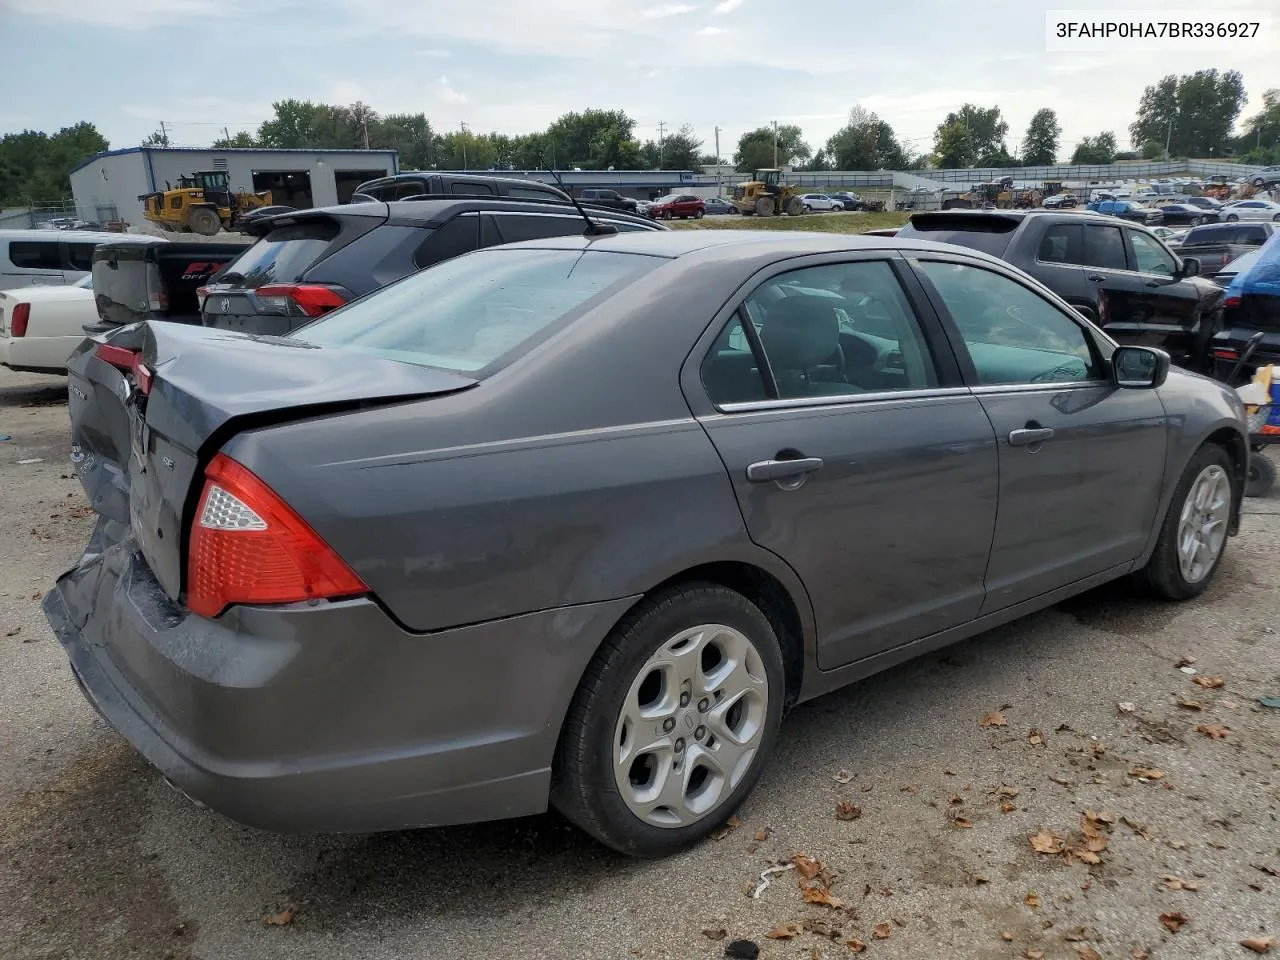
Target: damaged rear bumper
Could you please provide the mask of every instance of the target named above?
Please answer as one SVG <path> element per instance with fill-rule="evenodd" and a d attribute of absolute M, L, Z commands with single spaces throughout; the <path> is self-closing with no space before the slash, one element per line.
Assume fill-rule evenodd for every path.
<path fill-rule="evenodd" d="M 214 621 L 192 615 L 170 603 L 122 525 L 102 519 L 79 565 L 61 576 L 42 604 L 88 702 L 177 788 L 204 805 L 247 825 L 288 832 L 366 832 L 524 816 L 546 809 L 554 744 L 574 687 L 598 642 L 632 601 L 620 600 L 544 612 L 424 635 L 406 633 L 374 602 L 367 599 L 272 608 L 236 607 Z"/>

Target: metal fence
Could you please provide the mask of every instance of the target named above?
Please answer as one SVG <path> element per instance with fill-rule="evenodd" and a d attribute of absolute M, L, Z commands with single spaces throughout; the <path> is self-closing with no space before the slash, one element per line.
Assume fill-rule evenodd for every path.
<path fill-rule="evenodd" d="M 106 204 L 78 204 L 74 201 L 62 201 L 0 210 L 0 229 L 37 229 L 53 220 L 72 220 L 90 224 L 103 224 L 120 219 L 116 205 Z"/>

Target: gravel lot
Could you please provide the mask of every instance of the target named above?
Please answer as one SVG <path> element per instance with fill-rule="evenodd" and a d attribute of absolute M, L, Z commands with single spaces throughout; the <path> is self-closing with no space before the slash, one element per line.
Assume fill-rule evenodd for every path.
<path fill-rule="evenodd" d="M 729 835 L 664 863 L 636 863 L 604 852 L 552 815 L 510 823 L 376 836 L 281 837 L 239 827 L 173 793 L 85 704 L 39 609 L 38 596 L 80 553 L 92 525 L 79 486 L 69 475 L 64 380 L 0 372 L 0 484 L 0 941 L 4 958 L 228 958 L 713 958 L 737 937 L 757 941 L 763 958 L 850 957 L 865 943 L 865 956 L 885 958 L 1202 958 L 1254 956 L 1240 940 L 1280 935 L 1280 711 L 1259 706 L 1258 696 L 1280 694 L 1280 499 L 1248 501 L 1244 533 L 1234 541 L 1214 586 L 1199 602 L 1175 606 L 1135 599 L 1120 585 L 1101 590 L 797 709 L 785 724 L 778 756 Z M 764 868 L 799 853 L 821 860 L 835 907 L 803 902 L 795 870 L 777 875 L 756 900 L 744 892 Z M 1176 664 L 1193 656 L 1198 677 L 1224 677 L 1221 688 L 1198 687 Z"/>

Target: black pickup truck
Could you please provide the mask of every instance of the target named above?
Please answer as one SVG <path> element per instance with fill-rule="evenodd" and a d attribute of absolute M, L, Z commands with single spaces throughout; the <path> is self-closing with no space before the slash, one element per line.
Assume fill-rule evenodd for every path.
<path fill-rule="evenodd" d="M 1040 211 L 965 211 L 916 213 L 896 236 L 944 242 L 977 249 L 1006 261 L 1030 274 L 1122 343 L 1153 346 L 1166 350 L 1177 365 L 1200 371 L 1212 369 L 1210 342 L 1222 325 L 1224 289 L 1198 276 L 1201 264 L 1194 258 L 1175 255 L 1152 233 L 1140 225 L 1105 215 Z"/>
<path fill-rule="evenodd" d="M 630 197 L 626 197 L 611 189 L 589 188 L 580 190 L 578 197 L 581 203 L 595 207 L 618 210 L 635 214 L 638 210 L 638 201 Z"/>
<path fill-rule="evenodd" d="M 1235 272 L 1231 270 L 1225 278 L 1223 273 L 1229 265 L 1238 258 L 1259 248 L 1280 228 L 1280 224 L 1269 222 L 1233 222 L 1200 226 L 1192 229 L 1185 237 L 1179 250 L 1182 254 L 1196 257 L 1201 263 L 1202 275 L 1225 287 Z"/>

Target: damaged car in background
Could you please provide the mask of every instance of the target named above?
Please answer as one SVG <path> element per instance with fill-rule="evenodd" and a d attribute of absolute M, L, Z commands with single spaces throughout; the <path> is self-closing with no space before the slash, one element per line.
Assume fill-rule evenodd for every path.
<path fill-rule="evenodd" d="M 1206 589 L 1236 528 L 1248 456 L 1242 406 L 1231 389 L 1173 368 L 1160 350 L 1118 345 L 1043 286 L 995 258 L 952 246 L 884 237 L 660 231 L 575 235 L 483 249 L 416 273 L 281 337 L 166 323 L 132 324 L 86 340 L 71 359 L 72 460 L 99 519 L 83 556 L 46 594 L 43 607 L 91 704 L 181 791 L 240 822 L 287 832 L 388 830 L 530 815 L 553 805 L 589 834 L 626 854 L 653 857 L 683 849 L 720 826 L 766 771 L 785 708 L 1125 575 L 1161 597 L 1185 601 Z"/>

